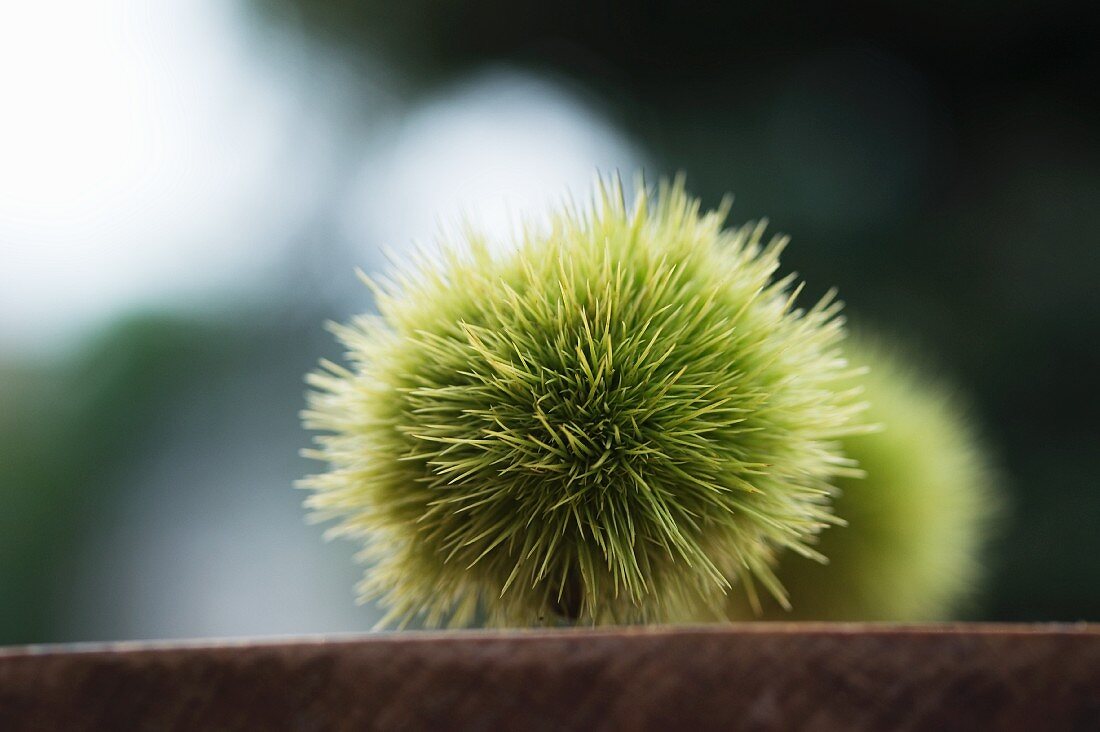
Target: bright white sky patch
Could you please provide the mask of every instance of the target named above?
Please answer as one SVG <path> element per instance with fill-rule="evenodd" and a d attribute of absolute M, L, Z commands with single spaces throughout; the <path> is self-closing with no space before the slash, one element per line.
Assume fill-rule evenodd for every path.
<path fill-rule="evenodd" d="M 267 182 L 281 173 L 274 167 L 286 139 L 291 116 L 286 87 L 275 86 L 245 42 L 231 4 L 212 0 L 106 0 L 92 3 L 47 1 L 6 3 L 0 11 L 0 285 L 0 347 L 40 348 L 134 303 L 193 297 L 215 286 L 234 287 L 260 275 L 270 252 L 263 242 L 282 243 L 271 232 L 293 210 Z"/>
<path fill-rule="evenodd" d="M 0 352 L 48 351 L 133 306 L 192 306 L 220 293 L 227 299 L 270 282 L 311 216 L 334 207 L 344 212 L 338 232 L 321 233 L 342 240 L 350 261 L 336 261 L 335 249 L 322 249 L 351 280 L 351 264 L 370 265 L 381 245 L 400 251 L 413 240 L 431 241 L 440 223 L 453 224 L 464 214 L 498 237 L 507 238 L 516 222 L 558 204 L 566 191 L 586 197 L 596 171 L 634 173 L 642 156 L 607 119 L 565 86 L 530 75 L 501 71 L 480 75 L 425 101 L 403 117 L 391 103 L 392 124 L 380 130 L 376 113 L 358 143 L 328 128 L 352 99 L 361 106 L 362 84 L 333 89 L 334 64 L 307 47 L 290 43 L 259 54 L 236 4 L 212 0 L 104 0 L 94 3 L 45 1 L 4 4 L 0 14 Z M 362 172 L 346 198 L 323 177 L 349 153 L 361 159 Z"/>
<path fill-rule="evenodd" d="M 400 252 L 413 241 L 431 244 L 441 227 L 450 231 L 464 216 L 497 241 L 508 241 L 520 221 L 539 217 L 571 193 L 581 203 L 589 197 L 596 174 L 622 173 L 628 182 L 642 165 L 643 155 L 606 118 L 565 87 L 543 78 L 512 71 L 492 71 L 475 77 L 446 90 L 414 109 L 388 139 L 382 140 L 364 164 L 364 173 L 352 198 L 345 233 L 348 240 Z"/>

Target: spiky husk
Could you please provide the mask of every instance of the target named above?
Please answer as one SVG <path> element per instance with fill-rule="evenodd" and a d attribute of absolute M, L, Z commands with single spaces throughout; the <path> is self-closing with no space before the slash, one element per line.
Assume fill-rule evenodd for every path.
<path fill-rule="evenodd" d="M 890 350 L 869 340 L 855 339 L 845 346 L 853 363 L 869 366 L 869 374 L 861 379 L 870 405 L 864 417 L 881 429 L 844 439 L 845 452 L 860 463 L 867 475 L 861 480 L 840 479 L 834 508 L 848 526 L 822 533 L 819 549 L 830 560 L 825 566 L 788 555 L 781 559 L 776 573 L 789 591 L 793 610 L 787 613 L 772 603 L 765 604 L 765 618 L 852 621 L 916 621 L 949 619 L 980 585 L 981 553 L 990 525 L 999 510 L 990 461 L 955 392 L 920 375 L 912 357 L 902 360 Z M 731 597 L 730 616 L 745 619 L 756 616 L 745 603 Z"/>
<path fill-rule="evenodd" d="M 321 517 L 339 519 L 335 532 L 365 539 L 368 568 L 360 593 L 389 609 L 383 624 L 416 619 L 426 625 L 658 622 L 685 617 L 694 607 L 723 608 L 731 584 L 760 582 L 781 604 L 787 601 L 767 559 L 783 549 L 816 558 L 810 542 L 834 518 L 829 507 L 833 479 L 856 473 L 838 446 L 860 408 L 839 343 L 844 331 L 832 293 L 806 311 L 794 308 L 793 276 L 774 280 L 784 239 L 765 241 L 763 224 L 723 230 L 725 210 L 706 212 L 676 183 L 640 195 L 628 206 L 618 186 L 601 187 L 589 212 L 567 208 L 539 231 L 529 230 L 514 253 L 493 256 L 480 236 L 468 232 L 463 247 L 446 249 L 441 262 L 427 258 L 376 287 L 378 313 L 332 328 L 348 350 L 349 369 L 329 362 L 308 379 L 313 388 L 304 418 L 308 428 L 325 431 L 311 455 L 329 463 L 330 471 L 303 481 L 313 494 L 306 503 Z"/>

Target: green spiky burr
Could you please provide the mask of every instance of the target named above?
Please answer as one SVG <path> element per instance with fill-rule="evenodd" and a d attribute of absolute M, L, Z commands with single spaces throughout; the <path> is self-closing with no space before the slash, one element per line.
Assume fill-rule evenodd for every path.
<path fill-rule="evenodd" d="M 995 478 L 988 454 L 957 392 L 921 373 L 918 359 L 900 357 L 892 350 L 868 339 L 849 340 L 846 347 L 853 363 L 868 366 L 869 374 L 860 378 L 869 407 L 864 418 L 878 427 L 875 431 L 846 437 L 843 448 L 867 473 L 862 479 L 840 478 L 833 509 L 847 525 L 821 533 L 818 550 L 829 559 L 826 565 L 785 554 L 775 571 L 788 590 L 793 608 L 789 613 L 772 603 L 764 605 L 765 618 L 862 621 L 917 621 L 950 619 L 980 585 L 982 549 L 1000 506 L 995 490 Z M 745 603 L 732 594 L 728 614 L 744 620 L 757 616 Z"/>
<path fill-rule="evenodd" d="M 588 209 L 564 206 L 545 227 L 531 227 L 509 254 L 493 254 L 475 232 L 438 259 L 426 258 L 374 285 L 378 312 L 332 328 L 347 350 L 347 365 L 327 363 L 313 376 L 305 424 L 323 433 L 310 453 L 330 468 L 302 482 L 313 493 L 306 503 L 319 517 L 336 521 L 334 532 L 362 539 L 367 570 L 360 594 L 388 609 L 384 623 L 524 625 L 659 622 L 682 618 L 699 606 L 719 613 L 733 584 L 753 596 L 758 583 L 782 604 L 786 594 L 772 571 L 771 556 L 787 551 L 816 558 L 815 536 L 835 520 L 830 504 L 834 481 L 857 473 L 838 441 L 860 427 L 852 372 L 840 348 L 844 328 L 832 293 L 804 311 L 795 306 L 794 277 L 775 278 L 784 239 L 765 240 L 763 224 L 724 228 L 725 209 L 704 212 L 679 182 L 641 193 L 629 204 L 617 185 L 601 186 Z"/>

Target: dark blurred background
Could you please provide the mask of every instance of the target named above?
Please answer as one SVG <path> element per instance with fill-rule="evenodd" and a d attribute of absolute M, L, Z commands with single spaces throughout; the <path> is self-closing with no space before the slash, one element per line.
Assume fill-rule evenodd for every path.
<path fill-rule="evenodd" d="M 490 1 L 104 0 L 97 4 L 14 3 L 0 11 L 0 561 L 0 643 L 367 630 L 377 613 L 353 605 L 353 545 L 322 542 L 323 527 L 306 525 L 292 481 L 315 468 L 295 452 L 309 440 L 298 424 L 306 370 L 340 352 L 320 325 L 372 306 L 352 267 L 381 268 L 463 212 L 503 239 L 521 214 L 535 215 L 570 190 L 583 197 L 596 170 L 687 175 L 689 187 L 711 205 L 733 191 L 735 221 L 765 217 L 794 238 L 784 263 L 807 278 L 811 297 L 838 285 L 855 324 L 916 345 L 930 366 L 964 393 L 1000 467 L 1009 509 L 988 559 L 990 573 L 971 616 L 999 620 L 1100 620 L 1100 423 L 1096 409 L 1100 380 L 1100 27 L 1083 2 L 742 2 L 711 5 Z"/>

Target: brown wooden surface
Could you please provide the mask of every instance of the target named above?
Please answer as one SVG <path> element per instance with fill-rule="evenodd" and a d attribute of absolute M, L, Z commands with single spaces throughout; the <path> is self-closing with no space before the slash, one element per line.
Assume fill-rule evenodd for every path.
<path fill-rule="evenodd" d="M 498 633 L 414 633 L 270 642 L 22 648 L 0 650 L 0 730 L 329 729 L 790 729 L 855 730 L 940 729 L 1100 730 L 1100 630 L 1095 626 L 891 626 L 758 624 L 713 627 Z"/>

